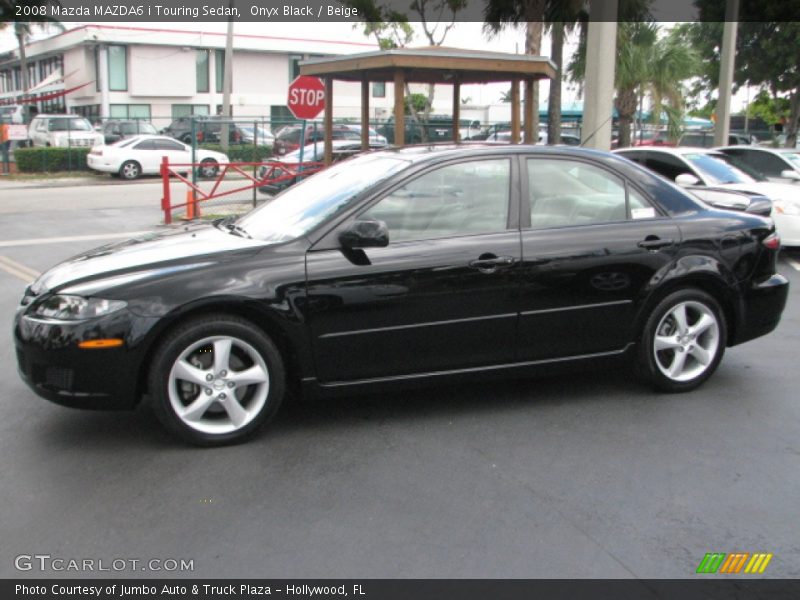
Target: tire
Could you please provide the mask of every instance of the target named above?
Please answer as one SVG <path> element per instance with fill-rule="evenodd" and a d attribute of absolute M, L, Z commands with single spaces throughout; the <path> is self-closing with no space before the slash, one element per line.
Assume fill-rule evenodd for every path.
<path fill-rule="evenodd" d="M 208 158 L 202 160 L 200 164 L 199 172 L 202 177 L 210 178 L 216 176 L 219 170 L 218 164 L 216 160 Z"/>
<path fill-rule="evenodd" d="M 177 327 L 162 342 L 152 360 L 149 379 L 153 410 L 166 429 L 190 443 L 201 446 L 217 446 L 244 441 L 275 416 L 284 398 L 286 386 L 285 366 L 279 352 L 274 343 L 251 322 L 232 316 L 216 314 L 190 320 Z"/>
<path fill-rule="evenodd" d="M 190 133 L 186 133 L 188 134 L 185 134 L 180 137 L 180 141 L 186 144 L 192 145 L 192 137 Z"/>
<path fill-rule="evenodd" d="M 139 163 L 131 160 L 132 161 L 125 161 L 121 166 L 119 170 L 119 176 L 123 179 L 130 180 L 134 180 L 138 178 L 141 174 L 141 167 Z"/>
<path fill-rule="evenodd" d="M 649 315 L 643 329 L 637 355 L 637 369 L 642 377 L 659 390 L 673 393 L 689 391 L 698 387 L 710 377 L 718 366 L 724 354 L 727 340 L 727 326 L 723 312 L 719 304 L 712 296 L 698 289 L 689 288 L 673 292 L 660 301 Z"/>

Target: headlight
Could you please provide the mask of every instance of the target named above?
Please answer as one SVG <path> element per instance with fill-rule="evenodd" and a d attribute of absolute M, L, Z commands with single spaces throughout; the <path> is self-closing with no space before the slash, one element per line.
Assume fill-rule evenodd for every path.
<path fill-rule="evenodd" d="M 107 315 L 126 307 L 126 302 L 117 300 L 111 300 L 96 298 L 87 298 L 71 295 L 54 295 L 44 301 L 35 308 L 35 315 L 50 318 L 64 320 L 82 320 Z"/>
<path fill-rule="evenodd" d="M 800 215 L 800 208 L 797 204 L 784 202 L 785 201 L 773 201 L 773 207 L 778 214 L 793 216 Z"/>

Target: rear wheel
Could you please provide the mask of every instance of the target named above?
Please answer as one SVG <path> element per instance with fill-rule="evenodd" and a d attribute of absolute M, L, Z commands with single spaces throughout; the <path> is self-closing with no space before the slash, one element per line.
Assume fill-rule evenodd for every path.
<path fill-rule="evenodd" d="M 135 161 L 125 161 L 121 166 L 119 172 L 120 177 L 129 180 L 133 180 L 137 178 L 141 175 L 141 167 L 139 163 Z"/>
<path fill-rule="evenodd" d="M 150 380 L 154 411 L 166 428 L 191 443 L 207 446 L 227 444 L 244 440 L 275 415 L 283 399 L 285 387 L 285 370 L 278 349 L 254 324 L 239 318 L 223 315 L 213 315 L 189 321 L 172 332 L 164 341 L 153 359 Z"/>
<path fill-rule="evenodd" d="M 707 380 L 717 368 L 723 356 L 727 339 L 727 330 L 723 312 L 715 299 L 705 292 L 695 289 L 686 289 L 672 293 L 661 301 L 651 313 L 645 325 L 638 353 L 638 365 L 640 373 L 658 389 L 670 392 L 688 391 L 697 387 Z"/>

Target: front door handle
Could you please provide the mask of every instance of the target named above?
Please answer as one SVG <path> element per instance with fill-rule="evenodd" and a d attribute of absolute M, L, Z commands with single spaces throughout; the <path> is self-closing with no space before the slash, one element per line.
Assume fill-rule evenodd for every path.
<path fill-rule="evenodd" d="M 652 251 L 656 251 L 662 248 L 674 245 L 674 240 L 670 239 L 661 239 L 655 236 L 648 236 L 645 240 L 638 242 L 638 247 Z"/>
<path fill-rule="evenodd" d="M 470 261 L 469 266 L 484 272 L 488 273 L 496 271 L 498 268 L 512 266 L 515 262 L 515 258 L 510 256 L 501 256 L 499 257 L 492 254 L 483 254 L 477 260 Z"/>

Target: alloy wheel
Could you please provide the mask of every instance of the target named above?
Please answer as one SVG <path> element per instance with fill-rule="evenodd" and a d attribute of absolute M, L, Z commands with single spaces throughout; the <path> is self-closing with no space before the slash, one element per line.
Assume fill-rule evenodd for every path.
<path fill-rule="evenodd" d="M 268 398 L 270 386 L 269 370 L 265 360 L 251 344 L 237 337 L 220 335 L 201 339 L 188 346 L 174 362 L 168 377 L 168 398 L 175 415 L 189 428 L 208 434 L 228 434 L 244 428 L 260 414 Z"/>
<path fill-rule="evenodd" d="M 720 326 L 714 311 L 702 302 L 691 300 L 678 303 L 665 313 L 657 326 L 652 349 L 656 365 L 663 375 L 675 382 L 686 382 L 697 378 L 710 368 L 720 349 Z"/>

